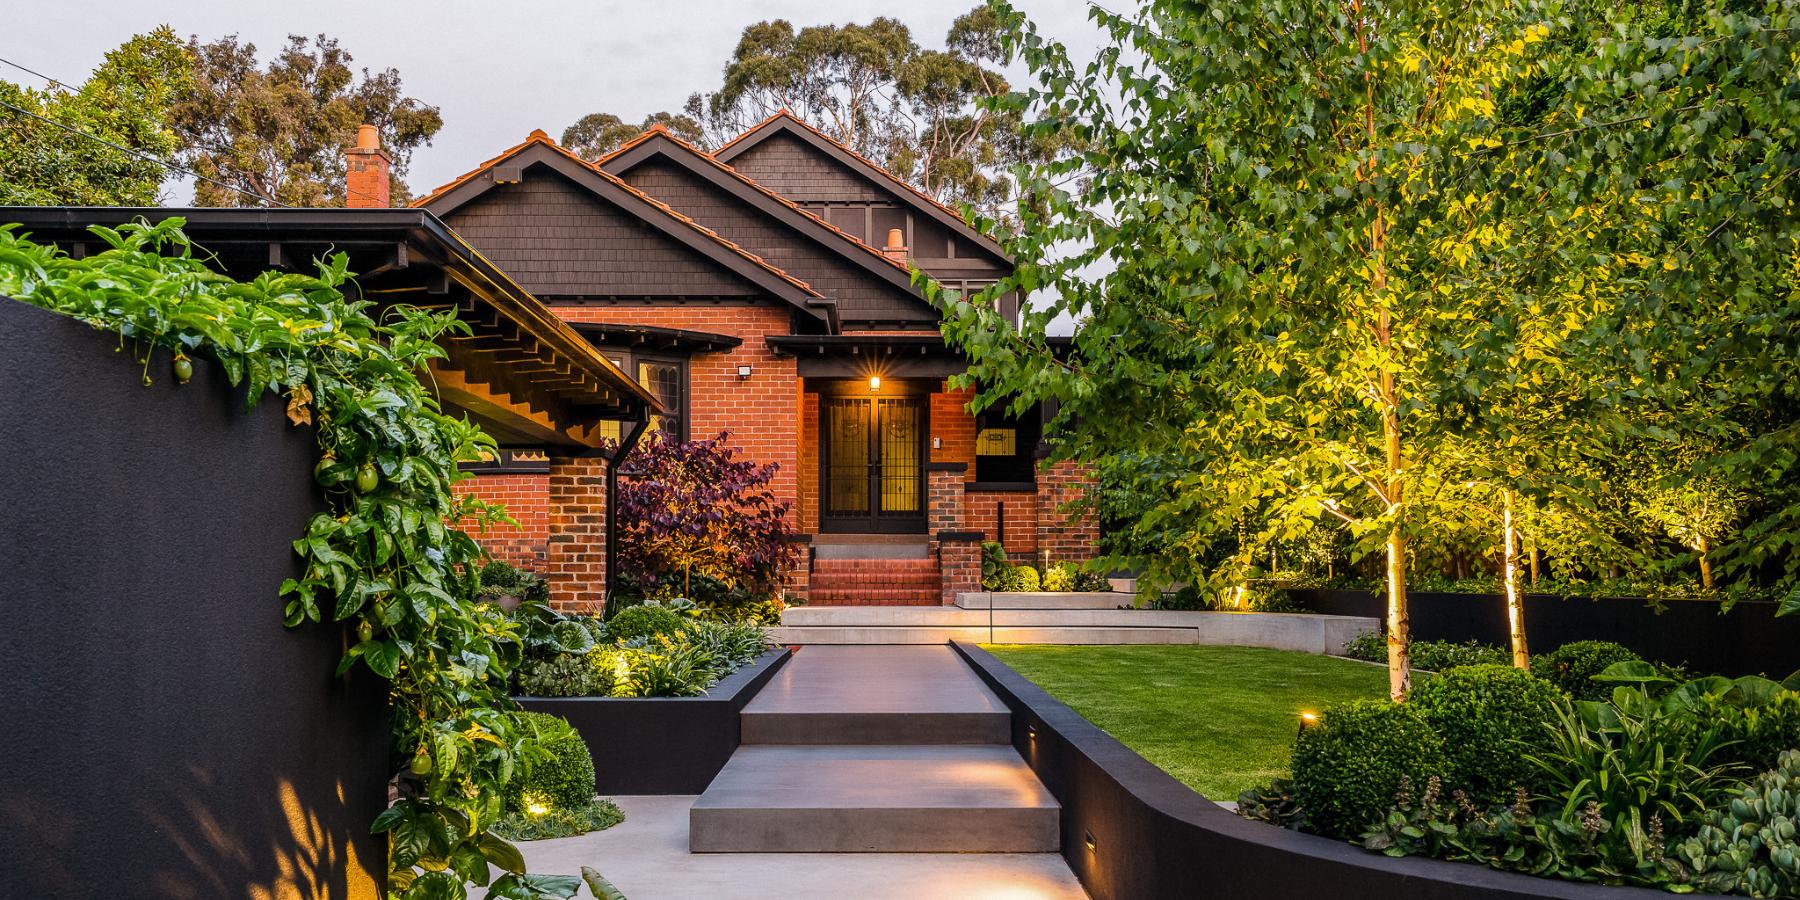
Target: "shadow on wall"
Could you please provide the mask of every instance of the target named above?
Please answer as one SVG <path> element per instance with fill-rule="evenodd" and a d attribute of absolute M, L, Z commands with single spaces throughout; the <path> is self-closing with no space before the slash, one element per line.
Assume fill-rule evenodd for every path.
<path fill-rule="evenodd" d="M 291 544 L 323 502 L 310 476 L 317 452 L 312 432 L 288 425 L 278 400 L 267 399 L 251 414 L 213 364 L 198 360 L 192 382 L 174 385 L 167 353 L 154 353 L 146 364 L 120 338 L 9 299 L 0 302 L 0 459 L 7 460 L 6 512 L 0 519 L 0 663 L 10 682 L 0 697 L 0 848 L 0 898 L 375 898 L 385 866 L 383 843 L 367 832 L 384 805 L 389 762 L 385 682 L 364 671 L 332 677 L 349 635 L 341 623 L 284 627 L 281 580 L 301 574 Z"/>

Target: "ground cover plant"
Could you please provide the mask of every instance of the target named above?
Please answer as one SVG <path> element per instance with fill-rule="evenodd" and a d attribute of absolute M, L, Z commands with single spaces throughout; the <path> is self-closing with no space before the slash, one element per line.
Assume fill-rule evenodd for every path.
<path fill-rule="evenodd" d="M 997 657 L 1158 766 L 1207 797 L 1223 801 L 1287 773 L 1290 749 L 1303 712 L 1319 713 L 1334 702 L 1384 697 L 1386 677 L 1381 669 L 1355 662 L 1296 652 L 1240 647 L 1184 646 L 1058 646 L 1020 645 L 989 647 Z"/>
<path fill-rule="evenodd" d="M 610 827 L 625 818 L 615 802 L 595 797 L 595 772 L 591 756 L 583 739 L 565 720 L 547 714 L 528 712 L 523 714 L 528 725 L 534 730 L 539 746 L 551 757 L 528 772 L 519 772 L 504 786 L 506 813 L 493 827 L 494 832 L 510 840 L 535 840 L 574 836 Z"/>
<path fill-rule="evenodd" d="M 525 658 L 519 668 L 517 685 L 520 695 L 542 697 L 673 697 L 701 695 L 731 673 L 750 663 L 770 646 L 765 629 L 752 621 L 735 621 L 683 599 L 667 603 L 653 600 L 619 610 L 610 620 L 560 614 L 541 604 L 523 603 L 512 616 L 526 625 Z"/>
<path fill-rule="evenodd" d="M 374 830 L 389 835 L 387 889 L 416 896 L 463 897 L 470 883 L 508 897 L 570 897 L 580 886 L 577 878 L 527 874 L 518 850 L 489 830 L 503 813 L 503 786 L 549 757 L 508 697 L 508 676 L 523 652 L 519 626 L 476 598 L 484 552 L 467 534 L 445 523 L 505 521 L 501 511 L 453 491 L 459 464 L 496 449 L 476 425 L 444 415 L 414 374 L 443 353 L 435 339 L 462 329 L 453 316 L 394 305 L 379 315 L 369 302 L 347 299 L 339 289 L 348 276 L 344 255 L 319 261 L 316 275 L 268 273 L 241 285 L 210 270 L 173 220 L 92 231 L 109 249 L 80 261 L 19 238 L 12 227 L 0 227 L 0 292 L 119 334 L 122 349 L 166 348 L 175 352 L 173 371 L 142 374 L 186 381 L 197 357 L 209 358 L 256 403 L 279 397 L 291 422 L 315 427 L 322 457 L 313 473 L 330 503 L 293 545 L 306 564 L 304 576 L 270 589 L 286 599 L 285 622 L 340 621 L 353 637 L 338 669 L 362 664 L 391 684 L 393 767 L 411 772 L 397 781 L 402 798 L 375 819 Z"/>
<path fill-rule="evenodd" d="M 1293 777 L 1240 795 L 1240 814 L 1364 845 L 1391 856 L 1421 855 L 1570 880 L 1776 897 L 1791 896 L 1800 863 L 1793 849 L 1793 799 L 1785 792 L 1800 762 L 1790 745 L 1800 738 L 1800 676 L 1783 685 L 1760 677 L 1682 679 L 1651 663 L 1627 657 L 1586 678 L 1606 693 L 1603 699 L 1577 699 L 1553 681 L 1502 664 L 1457 667 L 1424 682 L 1407 702 L 1346 703 L 1328 708 L 1295 741 Z M 1579 661 L 1613 654 L 1615 646 L 1585 642 L 1568 656 Z M 1566 680 L 1572 669 L 1543 667 Z"/>

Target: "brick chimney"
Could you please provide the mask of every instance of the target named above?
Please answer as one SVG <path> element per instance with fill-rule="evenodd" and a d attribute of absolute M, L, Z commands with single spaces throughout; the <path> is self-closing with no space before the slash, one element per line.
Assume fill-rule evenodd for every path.
<path fill-rule="evenodd" d="M 901 229 L 891 229 L 888 233 L 885 247 L 882 251 L 883 255 L 892 260 L 904 263 L 908 259 L 909 249 L 905 244 L 904 235 Z"/>
<path fill-rule="evenodd" d="M 381 148 L 378 129 L 374 126 L 365 124 L 359 127 L 356 146 L 346 149 L 347 163 L 346 206 L 354 208 L 386 208 L 390 206 L 390 154 Z"/>

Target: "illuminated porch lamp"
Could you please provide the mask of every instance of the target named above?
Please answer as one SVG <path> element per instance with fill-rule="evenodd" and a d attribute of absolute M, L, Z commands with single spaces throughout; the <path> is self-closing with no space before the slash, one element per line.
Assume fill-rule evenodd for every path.
<path fill-rule="evenodd" d="M 870 376 L 869 383 L 871 392 L 877 392 L 880 390 L 881 380 L 879 376 Z"/>

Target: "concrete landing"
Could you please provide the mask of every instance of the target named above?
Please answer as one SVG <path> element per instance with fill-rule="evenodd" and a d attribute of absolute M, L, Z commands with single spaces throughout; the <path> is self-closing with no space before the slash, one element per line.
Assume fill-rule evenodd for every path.
<path fill-rule="evenodd" d="M 1010 741 L 1010 713 L 947 645 L 931 646 L 808 646 L 792 658 L 743 710 L 740 719 L 743 744 L 1003 744 Z"/>
<path fill-rule="evenodd" d="M 1059 849 L 1059 806 L 1010 746 L 836 746 L 745 746 L 739 750 L 690 811 L 690 850 L 694 852 L 1052 852 Z"/>
<path fill-rule="evenodd" d="M 1059 592 L 1055 593 L 1029 592 L 958 592 L 954 604 L 963 609 L 1030 610 L 1051 610 L 1084 609 L 1113 610 L 1133 607 L 1136 597 L 1131 594 L 1111 592 Z"/>
<path fill-rule="evenodd" d="M 1380 628 L 1378 619 L 1330 615 L 1109 609 L 970 609 L 941 606 L 910 608 L 791 607 L 783 612 L 783 626 L 771 629 L 771 639 L 779 644 L 825 645 L 836 644 L 938 644 L 950 640 L 1010 644 L 1194 644 L 1247 646 L 1337 655 L 1361 632 Z"/>
<path fill-rule="evenodd" d="M 584 864 L 600 871 L 633 900 L 966 900 L 1088 900 L 1061 854 L 689 854 L 689 809 L 696 797 L 690 796 L 623 796 L 614 798 L 626 813 L 626 821 L 609 829 L 571 838 L 518 843 L 531 872 L 576 873 Z"/>

